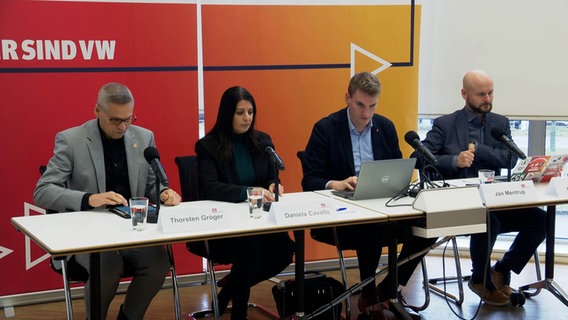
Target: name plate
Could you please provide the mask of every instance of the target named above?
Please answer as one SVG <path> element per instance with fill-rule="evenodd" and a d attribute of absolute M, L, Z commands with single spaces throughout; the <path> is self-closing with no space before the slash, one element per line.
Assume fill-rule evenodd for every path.
<path fill-rule="evenodd" d="M 547 189 L 547 193 L 554 196 L 561 198 L 568 198 L 568 177 L 553 177 L 550 181 L 548 186 Z"/>
<path fill-rule="evenodd" d="M 200 231 L 204 230 L 228 228 L 232 225 L 235 214 L 231 214 L 226 206 L 220 205 L 205 205 L 201 206 L 188 208 L 186 207 L 176 207 L 160 212 L 158 219 L 158 229 L 165 233 L 174 233 L 192 231 Z"/>
<path fill-rule="evenodd" d="M 500 183 L 482 184 L 479 187 L 481 197 L 486 206 L 491 207 L 491 206 L 512 205 L 535 202 L 538 199 L 534 185 L 532 181 L 528 180 L 527 181 L 507 182 Z"/>
<path fill-rule="evenodd" d="M 293 201 L 286 201 L 272 202 L 269 213 L 270 217 L 274 221 L 276 225 L 296 225 L 308 223 L 328 221 L 338 216 L 333 200 L 331 198 L 327 199 Z"/>

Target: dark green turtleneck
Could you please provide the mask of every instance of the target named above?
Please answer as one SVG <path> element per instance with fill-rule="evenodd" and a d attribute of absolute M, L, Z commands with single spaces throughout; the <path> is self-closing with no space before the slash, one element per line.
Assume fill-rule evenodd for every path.
<path fill-rule="evenodd" d="M 254 186 L 255 182 L 255 172 L 253 162 L 250 151 L 247 148 L 244 142 L 244 135 L 234 135 L 233 142 L 233 156 L 239 182 L 243 187 L 240 192 L 239 199 L 243 201 L 247 198 L 246 194 L 246 190 L 247 186 Z"/>

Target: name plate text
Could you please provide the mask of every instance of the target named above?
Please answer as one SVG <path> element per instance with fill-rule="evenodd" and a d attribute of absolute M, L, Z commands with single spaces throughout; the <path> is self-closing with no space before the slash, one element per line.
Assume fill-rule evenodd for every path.
<path fill-rule="evenodd" d="M 561 198 L 568 198 L 568 177 L 552 177 L 547 188 L 547 193 L 554 196 Z"/>
<path fill-rule="evenodd" d="M 160 212 L 158 219 L 158 228 L 164 233 L 174 233 L 192 231 L 199 231 L 206 230 L 227 228 L 232 225 L 235 214 L 230 212 L 224 205 L 205 205 L 198 207 L 191 207 L 191 209 L 180 207 L 173 208 L 169 210 Z"/>
<path fill-rule="evenodd" d="M 296 225 L 308 223 L 329 221 L 331 219 L 335 219 L 338 215 L 333 201 L 330 197 L 329 199 L 307 200 L 296 201 L 272 202 L 269 214 L 271 219 L 274 219 L 275 225 Z"/>
<path fill-rule="evenodd" d="M 500 183 L 482 184 L 478 187 L 483 201 L 487 207 L 506 205 L 511 205 L 535 202 L 538 198 L 536 192 L 533 182 L 529 180 L 528 181 L 506 182 Z"/>

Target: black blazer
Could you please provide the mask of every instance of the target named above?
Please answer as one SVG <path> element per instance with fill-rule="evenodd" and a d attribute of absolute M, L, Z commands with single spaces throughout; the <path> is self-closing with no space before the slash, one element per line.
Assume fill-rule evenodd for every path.
<path fill-rule="evenodd" d="M 246 200 L 246 192 L 241 191 L 247 187 L 239 184 L 236 169 L 235 162 L 232 157 L 229 161 L 221 161 L 218 150 L 220 143 L 217 135 L 207 135 L 196 143 L 195 149 L 198 159 L 198 175 L 200 199 L 209 200 L 215 200 L 233 202 L 240 202 Z M 250 151 L 254 163 L 255 173 L 255 186 L 260 186 L 266 188 L 272 183 L 276 181 L 276 171 L 272 163 L 269 155 L 262 150 L 260 148 L 268 143 L 273 144 L 269 135 L 260 131 L 255 131 L 255 139 L 259 142 L 259 149 Z"/>
<path fill-rule="evenodd" d="M 325 189 L 325 184 L 330 180 L 343 180 L 355 174 L 352 146 L 348 123 L 347 108 L 344 108 L 318 121 L 314 126 L 304 154 L 302 187 L 304 191 L 320 190 Z M 403 158 L 399 146 L 398 139 L 394 124 L 384 116 L 374 114 L 372 120 L 373 125 L 371 135 L 374 156 L 375 160 Z"/>

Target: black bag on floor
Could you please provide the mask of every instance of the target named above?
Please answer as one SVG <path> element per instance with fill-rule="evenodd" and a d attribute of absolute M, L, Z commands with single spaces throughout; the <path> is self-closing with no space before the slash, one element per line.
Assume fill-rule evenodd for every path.
<path fill-rule="evenodd" d="M 305 280 L 304 296 L 305 306 L 305 314 L 308 315 L 322 306 L 327 304 L 340 295 L 345 291 L 343 284 L 335 279 L 322 274 L 307 274 Z M 296 310 L 295 281 L 291 280 L 282 281 L 273 287 L 272 290 L 278 312 L 281 319 L 295 314 Z M 342 304 L 340 303 L 319 316 L 311 319 L 324 320 L 341 320 L 341 314 Z"/>

